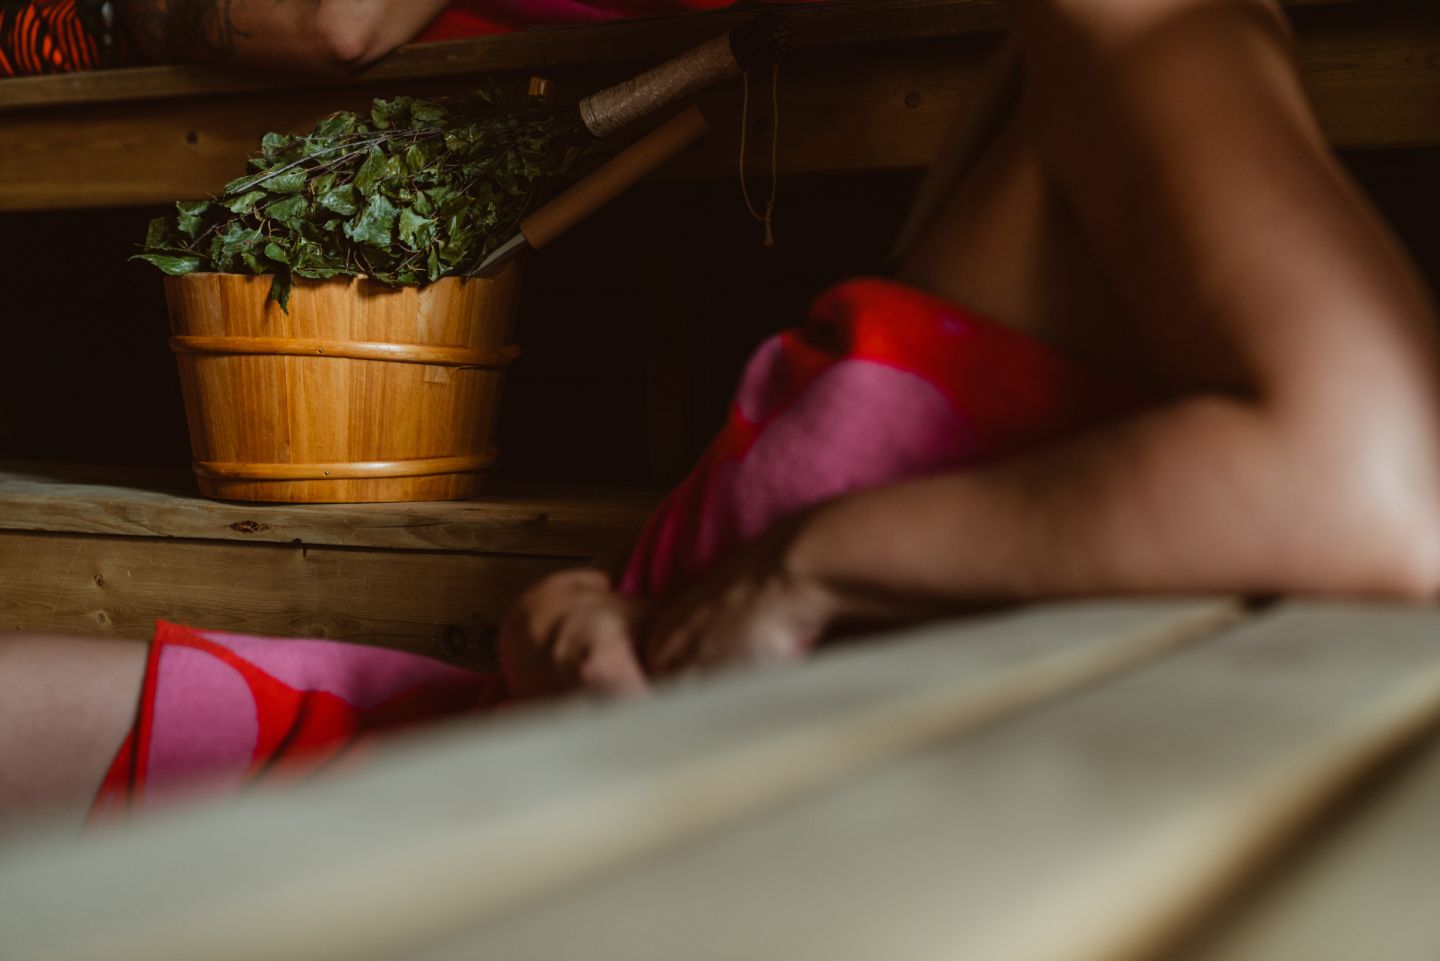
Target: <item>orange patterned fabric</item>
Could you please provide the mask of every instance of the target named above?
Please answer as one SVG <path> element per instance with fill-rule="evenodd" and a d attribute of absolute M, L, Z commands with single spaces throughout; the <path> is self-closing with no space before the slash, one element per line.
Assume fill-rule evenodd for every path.
<path fill-rule="evenodd" d="M 114 13 L 112 4 L 106 0 L 0 0 L 0 77 L 70 72 L 114 66 L 122 61 L 126 53 L 120 33 L 113 29 Z"/>

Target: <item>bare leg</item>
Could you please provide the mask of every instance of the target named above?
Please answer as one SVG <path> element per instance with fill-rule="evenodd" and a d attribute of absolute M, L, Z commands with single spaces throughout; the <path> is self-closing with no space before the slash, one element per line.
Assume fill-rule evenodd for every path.
<path fill-rule="evenodd" d="M 26 635 L 0 636 L 0 830 L 21 819 L 38 818 L 79 826 L 109 764 L 133 721 L 143 676 L 147 647 L 134 642 Z"/>

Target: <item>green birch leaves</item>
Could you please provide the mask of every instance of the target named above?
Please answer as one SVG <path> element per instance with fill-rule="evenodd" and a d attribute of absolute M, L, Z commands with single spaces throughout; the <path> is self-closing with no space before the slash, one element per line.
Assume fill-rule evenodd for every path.
<path fill-rule="evenodd" d="M 446 276 L 470 274 L 490 251 L 512 237 L 543 180 L 564 174 L 594 142 L 583 136 L 573 109 L 565 111 L 531 100 L 507 104 L 494 92 L 482 91 L 460 100 L 428 101 L 405 97 L 375 101 L 370 114 L 336 113 L 305 135 L 266 134 L 248 172 L 210 201 L 178 203 L 174 214 L 151 222 L 140 258 L 173 276 L 202 271 L 276 275 L 270 295 L 286 307 L 293 277 L 319 279 L 364 275 L 390 285 L 423 285 Z"/>

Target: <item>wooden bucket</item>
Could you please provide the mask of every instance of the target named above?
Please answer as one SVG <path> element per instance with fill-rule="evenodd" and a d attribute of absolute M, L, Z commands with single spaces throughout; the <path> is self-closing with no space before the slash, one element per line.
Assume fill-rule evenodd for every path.
<path fill-rule="evenodd" d="M 199 486 L 204 496 L 247 501 L 327 503 L 447 500 L 478 495 L 497 453 L 493 443 L 503 371 L 520 353 L 510 341 L 518 302 L 519 270 L 513 261 L 491 278 L 448 278 L 424 288 L 393 289 L 362 278 L 295 283 L 287 314 L 267 299 L 271 278 L 211 273 L 166 278 L 166 293 Z"/>

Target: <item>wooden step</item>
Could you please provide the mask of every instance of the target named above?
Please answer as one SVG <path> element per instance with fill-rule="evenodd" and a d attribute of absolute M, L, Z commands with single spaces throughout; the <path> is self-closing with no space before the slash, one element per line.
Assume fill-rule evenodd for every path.
<path fill-rule="evenodd" d="M 200 499 L 186 475 L 151 470 L 42 465 L 0 467 L 0 629 L 146 639 L 158 617 L 216 629 L 380 643 L 461 660 L 484 658 L 488 640 L 510 602 L 528 583 L 552 570 L 623 550 L 659 499 L 648 491 L 500 487 L 480 500 L 441 503 L 357 505 L 258 505 Z"/>

